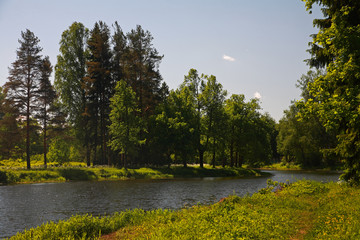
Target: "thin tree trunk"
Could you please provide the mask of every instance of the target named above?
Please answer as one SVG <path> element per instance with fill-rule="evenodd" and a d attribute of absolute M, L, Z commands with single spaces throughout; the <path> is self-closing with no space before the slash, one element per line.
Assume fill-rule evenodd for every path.
<path fill-rule="evenodd" d="M 44 137 L 43 141 L 44 149 L 44 168 L 47 168 L 47 93 L 45 89 L 44 94 L 45 94 L 44 103 L 44 122 L 43 131 Z"/>
<path fill-rule="evenodd" d="M 123 165 L 126 170 L 127 166 L 127 148 L 125 148 L 125 153 L 123 155 Z"/>
<path fill-rule="evenodd" d="M 215 143 L 216 145 L 216 140 L 214 136 L 213 143 L 213 153 L 212 162 L 213 168 L 217 167 L 215 165 L 216 149 L 216 147 Z"/>
<path fill-rule="evenodd" d="M 30 86 L 28 86 L 27 89 L 27 105 L 26 122 L 26 153 L 27 169 L 29 169 L 31 168 L 30 159 Z M 28 85 L 30 85 L 29 83 Z M 28 80 L 29 82 L 29 79 Z"/>
<path fill-rule="evenodd" d="M 203 168 L 203 152 L 202 147 L 203 149 L 201 142 L 201 124 L 200 109 L 201 111 L 199 101 L 198 103 L 197 110 L 198 114 L 197 125 L 198 137 L 197 141 L 198 147 L 199 156 L 200 168 Z M 198 97 L 198 92 L 196 94 Z"/>
<path fill-rule="evenodd" d="M 236 151 L 235 154 L 235 167 L 238 167 L 238 151 Z"/>
<path fill-rule="evenodd" d="M 230 148 L 230 167 L 233 167 L 234 165 L 234 155 L 233 157 L 234 153 L 234 143 L 233 139 L 231 139 Z"/>
<path fill-rule="evenodd" d="M 90 167 L 91 163 L 91 162 L 90 158 L 91 159 L 90 155 L 91 157 L 91 152 L 88 141 L 86 139 L 87 143 L 85 144 L 86 146 L 85 145 L 86 151 L 86 158 L 87 166 Z"/>
<path fill-rule="evenodd" d="M 43 142 L 44 148 L 44 168 L 47 168 L 47 123 L 45 118 L 44 120 L 44 138 Z M 45 115 L 46 117 L 46 112 Z"/>

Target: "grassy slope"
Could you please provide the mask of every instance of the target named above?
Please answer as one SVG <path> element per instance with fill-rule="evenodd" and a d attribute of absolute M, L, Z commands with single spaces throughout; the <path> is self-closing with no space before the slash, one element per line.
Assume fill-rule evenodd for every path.
<path fill-rule="evenodd" d="M 181 167 L 161 168 L 150 168 L 128 169 L 122 169 L 106 167 L 97 167 L 93 168 L 79 167 L 53 167 L 46 169 L 35 169 L 31 170 L 17 169 L 0 169 L 0 184 L 22 183 L 45 182 L 60 182 L 70 180 L 112 180 L 135 179 L 150 179 L 169 178 L 192 177 L 230 177 L 253 176 L 261 176 L 260 172 L 255 170 L 239 168 L 218 168 L 214 169 L 210 168 L 189 167 L 185 168 Z"/>
<path fill-rule="evenodd" d="M 206 206 L 196 206 L 177 211 L 159 210 L 146 212 L 141 210 L 135 210 L 116 214 L 102 218 L 87 216 L 76 216 L 67 221 L 62 221 L 58 224 L 52 223 L 16 235 L 12 239 L 96 239 L 103 233 L 102 239 L 360 239 L 360 189 L 334 183 L 325 184 L 311 181 L 299 181 L 274 193 L 269 189 L 263 190 L 251 196 L 243 197 L 231 196 L 214 205 Z"/>

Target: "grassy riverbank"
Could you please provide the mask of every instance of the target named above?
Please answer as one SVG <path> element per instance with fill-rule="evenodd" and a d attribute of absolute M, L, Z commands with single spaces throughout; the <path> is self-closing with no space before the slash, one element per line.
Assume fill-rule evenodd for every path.
<path fill-rule="evenodd" d="M 51 167 L 47 169 L 34 169 L 30 170 L 18 169 L 0 169 L 0 184 L 26 183 L 47 182 L 59 182 L 77 180 L 116 180 L 139 179 L 164 179 L 179 178 L 202 177 L 240 177 L 261 176 L 262 172 L 254 170 L 241 168 L 216 168 L 204 167 L 206 168 L 192 167 L 150 168 L 128 169 L 122 169 L 107 167 L 93 167 L 89 168 L 85 167 Z"/>
<path fill-rule="evenodd" d="M 87 215 L 83 216 L 76 216 L 66 221 L 45 224 L 37 228 L 20 233 L 10 239 L 12 240 L 23 239 L 153 239 L 360 239 L 360 189 L 334 183 L 324 184 L 305 180 L 294 183 L 275 192 L 270 187 L 250 196 L 243 197 L 231 196 L 213 205 L 201 205 L 176 211 L 164 210 L 147 211 L 135 210 L 123 212 L 101 218 Z"/>

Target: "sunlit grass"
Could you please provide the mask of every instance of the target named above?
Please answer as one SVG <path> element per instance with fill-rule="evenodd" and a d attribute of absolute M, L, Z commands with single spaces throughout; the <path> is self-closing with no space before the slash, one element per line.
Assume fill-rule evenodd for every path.
<path fill-rule="evenodd" d="M 303 168 L 302 169 L 301 165 L 293 163 L 284 163 L 280 162 L 282 163 L 274 163 L 270 165 L 263 166 L 262 169 L 277 170 L 302 170 Z"/>

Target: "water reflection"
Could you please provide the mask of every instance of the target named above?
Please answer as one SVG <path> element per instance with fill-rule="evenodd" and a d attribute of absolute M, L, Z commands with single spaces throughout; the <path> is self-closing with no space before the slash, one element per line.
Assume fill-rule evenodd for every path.
<path fill-rule="evenodd" d="M 337 181 L 339 174 L 325 174 L 302 172 L 292 172 L 268 171 L 274 176 L 263 178 L 233 179 L 223 178 L 187 179 L 171 180 L 152 180 L 89 182 L 76 182 L 22 185 L 0 186 L 0 238 L 8 237 L 22 230 L 40 225 L 48 221 L 55 221 L 71 217 L 72 215 L 90 213 L 94 215 L 107 214 L 128 209 L 141 208 L 147 210 L 161 208 L 175 209 L 200 203 L 205 204 L 213 203 L 233 193 L 242 196 L 248 193 L 253 193 L 266 186 L 267 179 L 284 182 L 288 180 L 293 181 L 304 178 L 322 181 Z"/>

